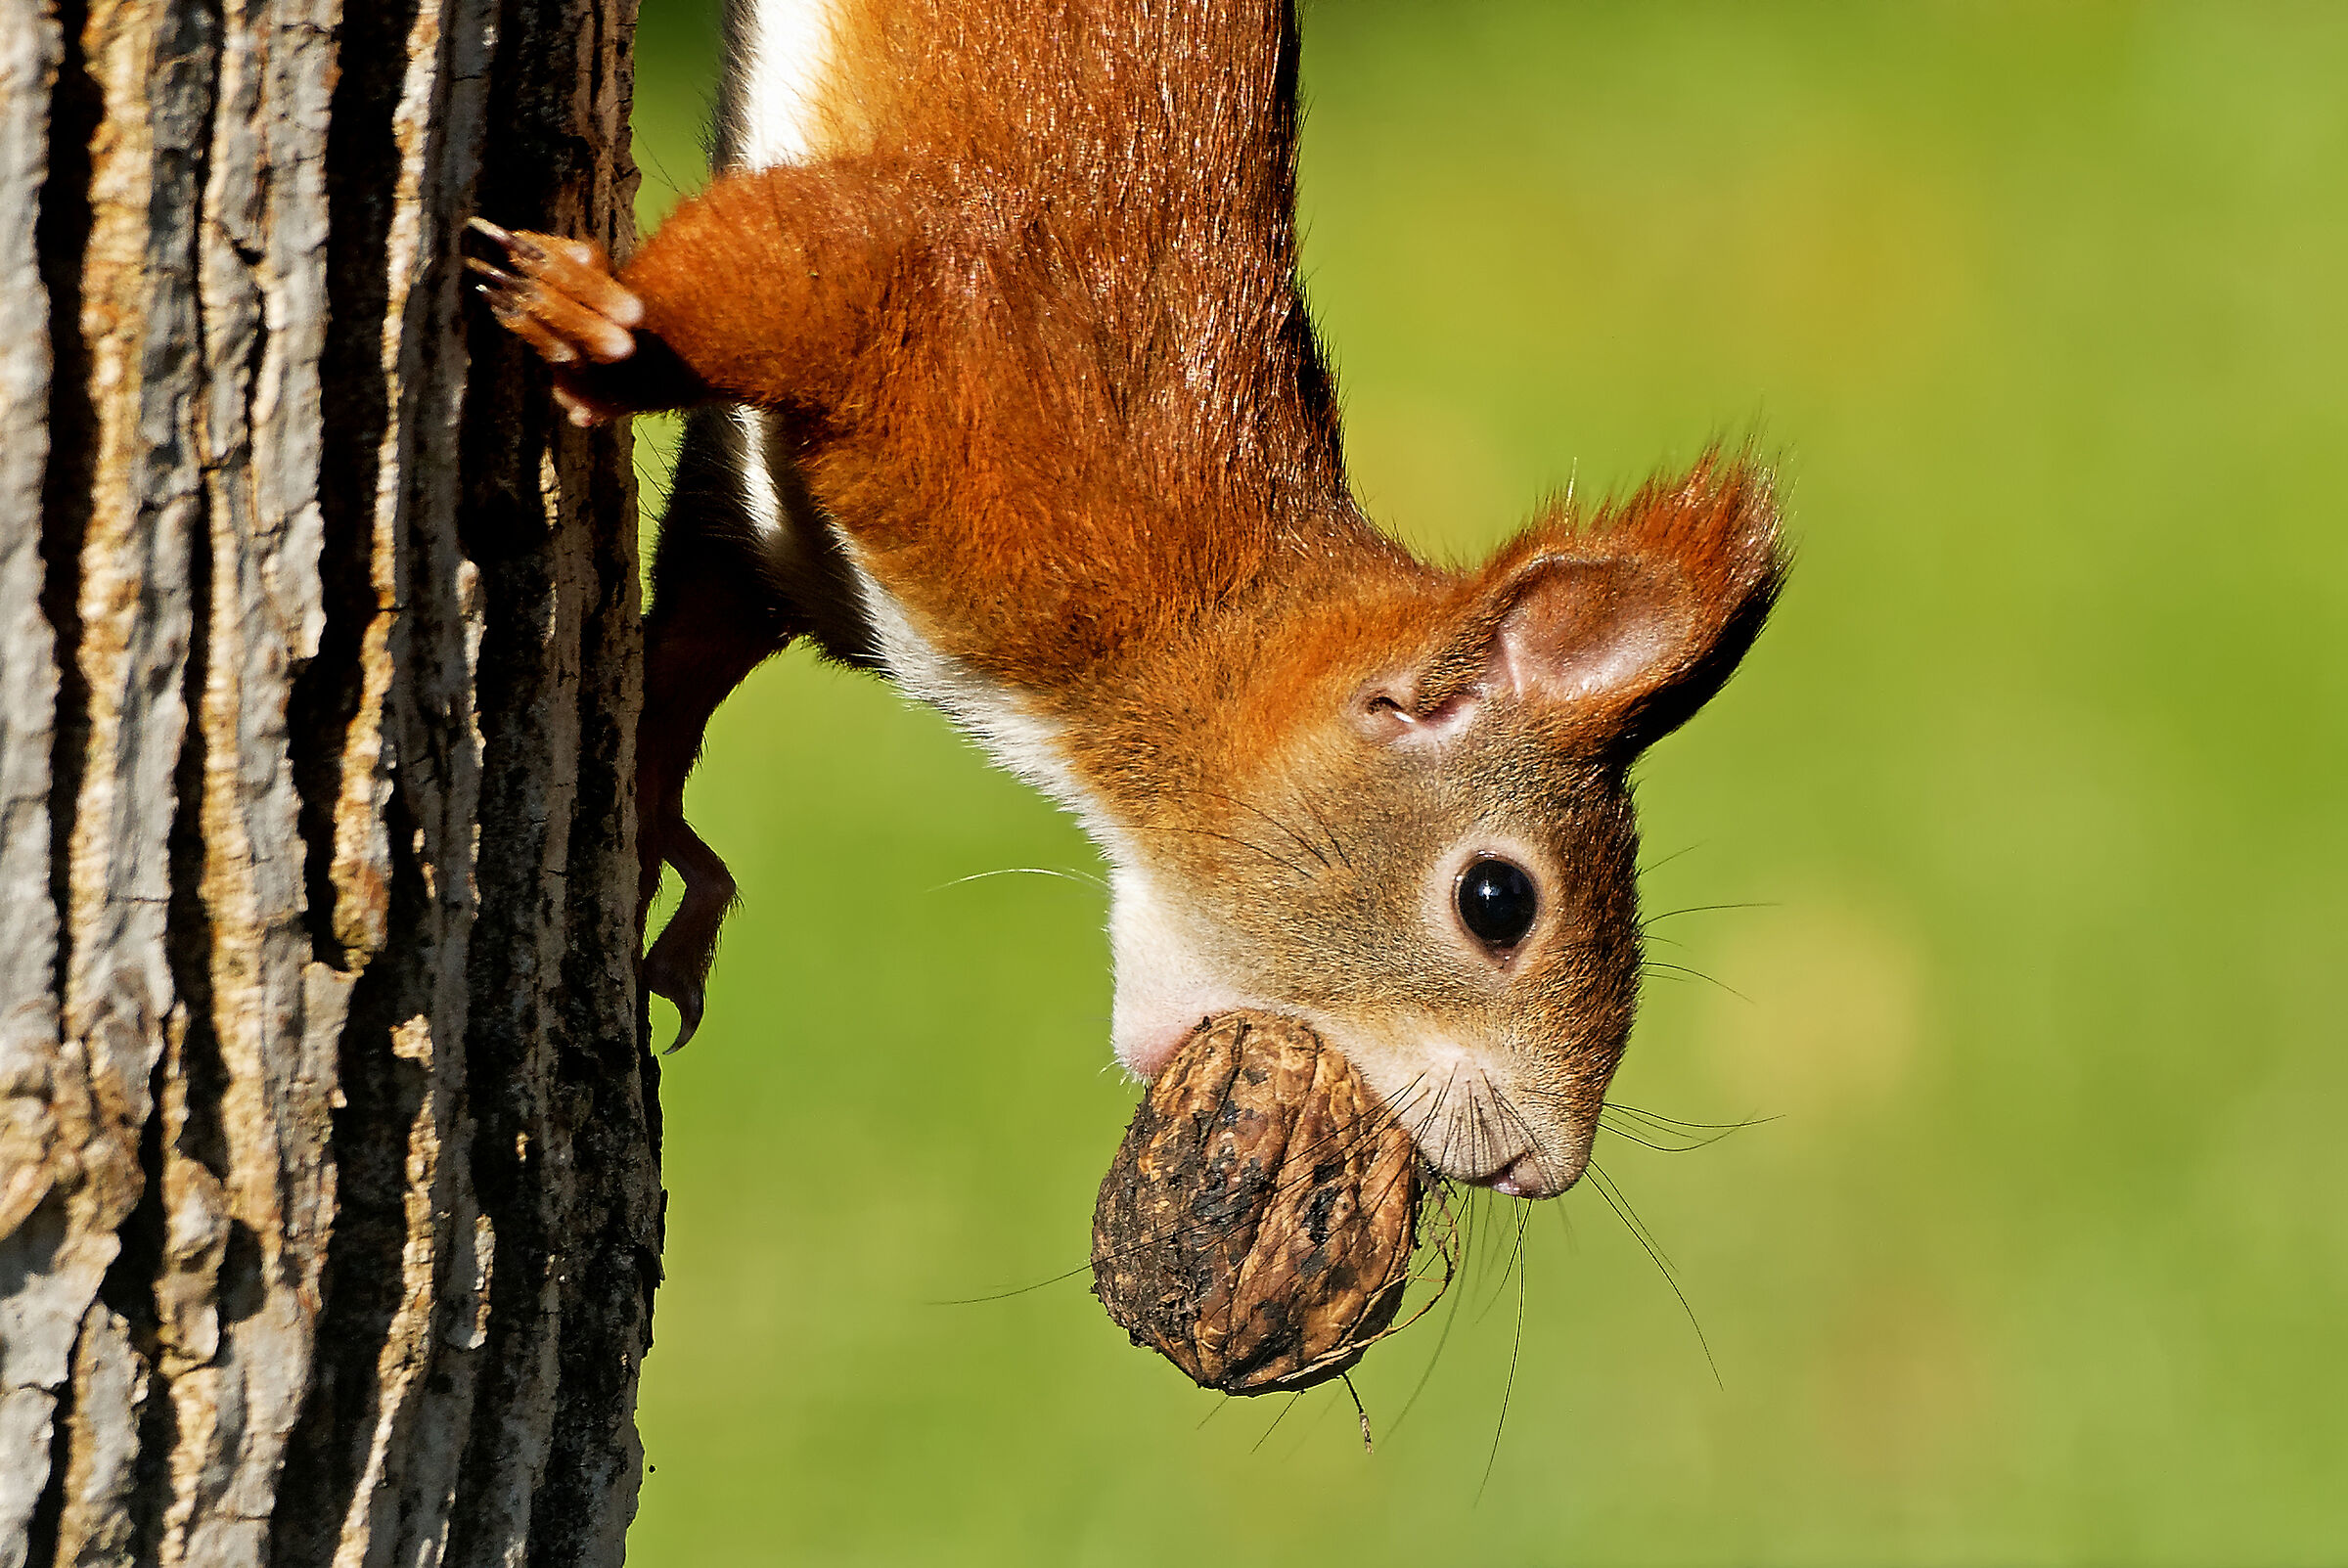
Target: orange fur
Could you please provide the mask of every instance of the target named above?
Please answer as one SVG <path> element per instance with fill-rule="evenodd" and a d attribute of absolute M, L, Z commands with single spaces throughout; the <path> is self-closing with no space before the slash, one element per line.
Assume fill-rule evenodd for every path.
<path fill-rule="evenodd" d="M 871 0 L 843 9 L 835 35 L 845 60 L 820 106 L 834 151 L 811 161 L 727 175 L 678 210 L 617 276 L 644 308 L 637 355 L 565 372 L 565 387 L 605 411 L 706 397 L 785 415 L 809 501 L 863 578 L 893 604 L 939 670 L 1037 733 L 1121 874 L 1119 947 L 1145 956 L 1153 1028 L 1189 998 L 1294 1008 L 1334 1033 L 1399 1108 L 1411 1100 L 1412 1031 L 1457 1046 L 1493 1098 L 1465 1122 L 1431 1100 L 1422 1145 L 1454 1173 L 1553 1191 L 1577 1177 L 1601 1095 L 1627 1035 L 1639 963 L 1627 763 L 1721 685 L 1761 627 L 1784 572 L 1768 475 L 1721 453 L 1587 519 L 1555 506 L 1473 572 L 1421 563 L 1368 522 L 1345 483 L 1333 388 L 1298 292 L 1294 221 L 1296 23 L 1286 3 L 1143 0 Z M 751 663 L 808 626 L 840 657 L 882 662 L 872 633 L 826 631 L 814 594 L 756 614 L 723 610 L 722 574 L 677 568 L 655 601 L 647 727 L 655 853 L 685 831 L 675 798 L 709 708 Z M 1445 869 L 1479 843 L 1539 866 L 1545 920 L 1517 951 L 1479 955 L 1442 927 Z M 703 964 L 716 918 L 678 943 Z"/>

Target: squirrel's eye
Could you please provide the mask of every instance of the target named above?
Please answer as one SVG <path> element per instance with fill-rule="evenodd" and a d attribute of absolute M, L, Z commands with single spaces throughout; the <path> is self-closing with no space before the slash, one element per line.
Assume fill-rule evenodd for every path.
<path fill-rule="evenodd" d="M 1538 895 L 1532 878 L 1523 869 L 1504 859 L 1484 858 L 1472 862 L 1462 874 L 1454 896 L 1462 921 L 1478 940 L 1494 948 L 1513 947 L 1530 930 L 1538 911 Z"/>

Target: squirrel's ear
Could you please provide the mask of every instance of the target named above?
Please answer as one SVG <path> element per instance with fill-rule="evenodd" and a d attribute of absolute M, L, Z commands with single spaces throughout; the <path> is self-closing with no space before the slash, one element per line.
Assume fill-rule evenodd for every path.
<path fill-rule="evenodd" d="M 1749 462 L 1725 460 L 1714 452 L 1680 480 L 1656 480 L 1585 525 L 1561 509 L 1542 518 L 1501 553 L 1488 571 L 1492 605 L 1499 612 L 1485 643 L 1484 692 L 1562 708 L 1576 728 L 1594 730 L 1610 745 L 1644 746 L 1685 721 L 1726 681 L 1757 634 L 1783 583 L 1785 564 L 1769 474 Z"/>
<path fill-rule="evenodd" d="M 1662 574 L 1632 559 L 1552 559 L 1535 561 L 1507 586 L 1505 613 L 1490 638 L 1485 689 L 1525 698 L 1603 703 L 1617 694 L 1648 684 L 1654 671 L 1668 664 L 1686 641 L 1693 615 L 1690 594 L 1676 576 Z"/>

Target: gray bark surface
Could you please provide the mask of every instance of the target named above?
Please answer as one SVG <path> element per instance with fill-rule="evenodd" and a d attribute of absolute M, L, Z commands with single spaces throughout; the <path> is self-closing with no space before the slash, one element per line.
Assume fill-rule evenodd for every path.
<path fill-rule="evenodd" d="M 631 754 L 639 671 L 632 477 L 624 436 L 556 422 L 539 373 L 462 301 L 458 242 L 466 215 L 593 237 L 622 251 L 630 239 L 628 0 L 0 0 L 0 1565 L 617 1562 L 638 1488 L 633 1408 L 658 1263 L 657 1106 L 634 981 Z"/>

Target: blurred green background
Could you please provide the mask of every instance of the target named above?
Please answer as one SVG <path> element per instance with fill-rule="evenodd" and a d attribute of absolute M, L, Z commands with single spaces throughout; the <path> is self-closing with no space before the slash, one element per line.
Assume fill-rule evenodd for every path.
<path fill-rule="evenodd" d="M 633 1542 L 637 1563 L 2253 1563 L 2348 1562 L 2348 9 L 2227 4 L 1662 5 L 1322 0 L 1307 21 L 1309 292 L 1341 369 L 1355 476 L 1373 514 L 1432 551 L 1482 549 L 1554 485 L 1598 495 L 1750 428 L 1783 457 L 1801 560 L 1778 620 L 1723 698 L 1642 768 L 1649 909 L 1740 905 L 1667 920 L 1656 955 L 1718 980 L 1653 981 L 1617 1098 L 1699 1123 L 1776 1117 L 1698 1151 L 1665 1155 L 1603 1135 L 1598 1154 L 1668 1252 L 1717 1361 L 1719 1381 L 1659 1271 L 1589 1185 L 1528 1214 L 1518 1341 L 1513 1208 L 1493 1207 L 1442 1358 L 1400 1423 L 1442 1335 L 1438 1317 L 1377 1350 L 1357 1379 L 1381 1438 L 1367 1459 L 1339 1391 L 1224 1406 L 1122 1339 L 1074 1277 L 998 1301 L 938 1305 L 1049 1280 L 1084 1260 L 1093 1193 L 1136 1094 L 1108 1064 L 1103 897 L 1085 882 L 985 872 L 1097 866 L 1073 826 L 880 685 L 787 655 L 721 713 L 690 805 L 745 884 L 701 1037 L 665 1070 L 669 1249 L 641 1412 L 651 1473 Z M 709 0 L 645 0 L 637 113 L 647 224 L 698 183 L 717 27 Z M 651 497 L 670 433 L 655 426 L 639 447 Z"/>

